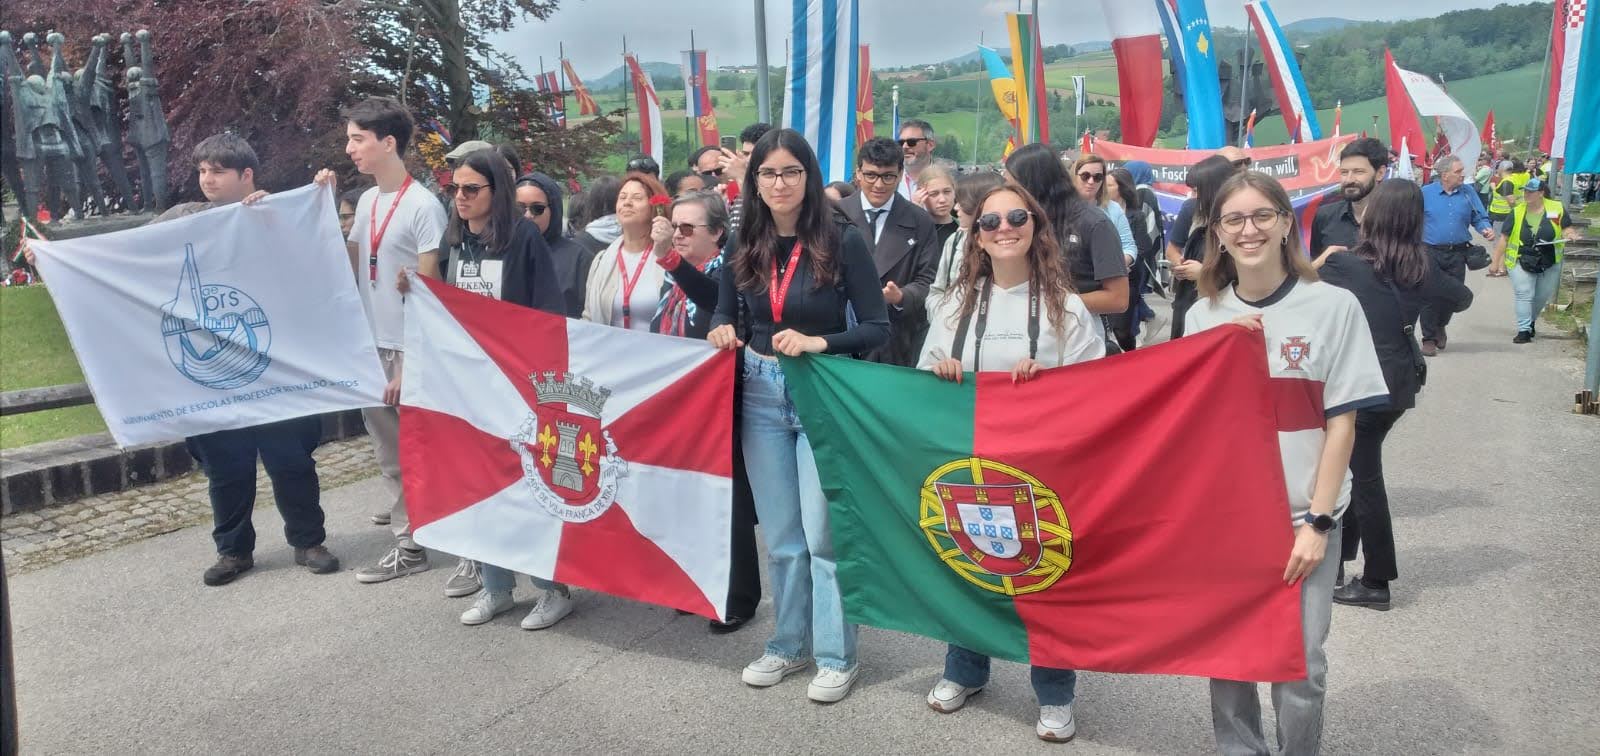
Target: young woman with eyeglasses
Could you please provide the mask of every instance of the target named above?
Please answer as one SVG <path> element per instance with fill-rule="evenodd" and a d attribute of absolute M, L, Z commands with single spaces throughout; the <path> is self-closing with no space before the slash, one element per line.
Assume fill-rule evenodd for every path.
<path fill-rule="evenodd" d="M 960 271 L 950 288 L 932 304 L 930 328 L 918 366 L 956 383 L 968 372 L 1007 371 L 1015 383 L 1031 379 L 1041 370 L 1104 357 L 1105 345 L 1095 326 L 1096 319 L 1073 290 L 1059 248 L 1041 206 L 1015 182 L 990 189 L 980 201 L 973 230 L 967 242 Z M 1035 666 L 1030 673 L 1040 709 L 1035 731 L 1039 738 L 1060 743 L 1073 739 L 1076 727 L 1072 712 L 1076 672 Z M 956 711 L 988 683 L 991 658 L 951 644 L 947 650 L 944 673 L 927 697 L 928 706 L 944 714 Z"/>
<path fill-rule="evenodd" d="M 563 292 L 565 303 L 564 312 L 568 317 L 581 318 L 587 277 L 595 254 L 563 233 L 563 193 L 560 184 L 546 174 L 531 171 L 517 182 L 516 199 L 518 210 L 538 227 L 549 249 L 557 280 Z"/>
<path fill-rule="evenodd" d="M 587 282 L 583 319 L 630 330 L 648 331 L 660 303 L 660 293 L 665 279 L 664 270 L 652 260 L 653 241 L 652 228 L 658 207 L 669 201 L 664 187 L 651 175 L 634 172 L 626 175 L 617 196 L 615 214 L 621 229 L 621 235 L 593 259 Z"/>
<path fill-rule="evenodd" d="M 1271 376 L 1280 450 L 1294 535 L 1282 580 L 1300 590 L 1307 679 L 1272 684 L 1276 712 L 1278 749 L 1285 753 L 1316 753 L 1320 746 L 1328 659 L 1323 648 L 1329 629 L 1336 570 L 1341 536 L 1338 520 L 1349 503 L 1351 484 L 1349 467 L 1358 411 L 1388 404 L 1388 392 L 1361 305 L 1351 292 L 1319 281 L 1303 246 L 1289 197 L 1279 183 L 1262 172 L 1242 172 L 1229 177 L 1218 191 L 1207 228 L 1207 249 L 1198 280 L 1200 299 L 1187 313 L 1190 333 L 1232 324 L 1264 332 L 1265 354 Z M 1225 753 L 1267 753 L 1256 683 L 1214 679 L 1210 682 L 1213 726 L 1219 750 Z"/>
<path fill-rule="evenodd" d="M 889 320 L 877 271 L 865 241 L 824 195 L 821 171 L 813 151 L 798 131 L 776 128 L 760 138 L 751 154 L 742 185 L 756 189 L 744 194 L 739 247 L 723 273 L 719 299 L 708 340 L 720 350 L 746 346 L 740 407 L 742 444 L 769 555 L 776 623 L 763 655 L 742 670 L 745 684 L 769 688 L 815 661 L 819 669 L 806 693 L 812 700 L 829 703 L 846 697 L 857 676 L 856 628 L 844 619 L 829 528 L 828 510 L 807 436 L 790 400 L 777 354 L 796 356 L 808 353 L 862 354 L 889 341 Z"/>

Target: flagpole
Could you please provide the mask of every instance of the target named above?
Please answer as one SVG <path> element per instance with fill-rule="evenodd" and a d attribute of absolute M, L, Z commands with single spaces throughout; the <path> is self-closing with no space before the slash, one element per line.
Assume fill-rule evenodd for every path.
<path fill-rule="evenodd" d="M 975 122 L 973 146 L 973 166 L 977 167 L 979 156 L 979 142 L 981 138 L 981 125 L 983 106 L 983 84 L 986 77 L 977 78 L 979 92 L 976 100 L 977 106 L 975 116 Z M 983 44 L 985 34 L 980 28 L 980 48 Z M 982 62 L 982 57 L 980 52 L 980 65 Z"/>
<path fill-rule="evenodd" d="M 1239 113 L 1242 118 L 1245 114 L 1244 108 L 1247 102 L 1251 68 L 1250 25 L 1249 19 L 1247 18 L 1244 40 L 1244 53 L 1241 74 L 1243 82 L 1240 90 Z M 1239 145 L 1243 146 L 1245 129 L 1244 123 L 1241 119 L 1237 138 Z M 1290 134 L 1290 143 L 1296 142 L 1296 134 Z M 1283 114 L 1287 126 L 1288 123 L 1288 114 Z"/>
<path fill-rule="evenodd" d="M 757 71 L 756 92 L 758 112 L 758 121 L 772 125 L 771 100 L 767 46 L 767 30 L 765 6 L 765 0 L 756 0 L 754 9 L 756 33 L 756 67 Z"/>
<path fill-rule="evenodd" d="M 627 62 L 627 47 L 626 36 L 622 35 L 622 48 L 624 59 L 622 68 L 624 89 L 623 100 L 623 126 L 619 141 L 624 149 L 624 160 L 628 160 L 631 156 L 627 148 L 626 135 L 628 128 L 629 118 L 628 114 L 630 94 L 632 89 L 631 82 L 631 72 Z"/>
<path fill-rule="evenodd" d="M 691 79 L 686 82 L 684 109 L 685 142 L 688 153 L 692 155 L 695 149 L 693 145 L 694 141 L 691 136 L 690 112 L 688 99 L 692 96 L 696 89 L 692 80 L 692 75 L 696 60 L 694 33 L 692 28 L 689 33 L 690 43 L 689 55 Z M 691 170 L 696 166 L 690 166 Z"/>

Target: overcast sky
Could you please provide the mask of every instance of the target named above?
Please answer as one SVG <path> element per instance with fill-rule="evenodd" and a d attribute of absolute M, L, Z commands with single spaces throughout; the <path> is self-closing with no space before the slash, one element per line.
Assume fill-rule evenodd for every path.
<path fill-rule="evenodd" d="M 564 0 L 550 21 L 528 23 L 496 39 L 497 46 L 519 58 L 527 70 L 536 71 L 541 54 L 547 68 L 554 69 L 560 42 L 582 78 L 596 79 L 620 64 L 622 37 L 627 34 L 629 48 L 645 60 L 678 62 L 693 29 L 697 47 L 707 50 L 713 67 L 754 63 L 754 0 Z M 942 61 L 970 52 L 978 42 L 980 30 L 987 45 L 1004 44 L 1003 12 L 1017 9 L 1016 0 L 861 0 L 861 41 L 871 45 L 874 67 L 891 67 Z M 1430 17 L 1453 9 L 1490 7 L 1506 0 L 1344 0 L 1273 0 L 1272 7 L 1281 24 L 1314 17 L 1336 16 L 1360 20 L 1393 19 L 1398 5 L 1408 18 Z M 1040 0 L 1041 36 L 1045 45 L 1109 38 L 1099 3 L 1094 0 Z M 778 65 L 783 54 L 791 4 L 785 0 L 766 1 L 770 63 Z M 1245 21 L 1242 0 L 1209 0 L 1213 25 L 1243 28 Z"/>

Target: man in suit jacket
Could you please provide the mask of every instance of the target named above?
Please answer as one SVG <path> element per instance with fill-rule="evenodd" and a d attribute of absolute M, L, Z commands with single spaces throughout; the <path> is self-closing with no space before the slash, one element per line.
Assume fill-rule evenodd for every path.
<path fill-rule="evenodd" d="M 859 193 L 840 202 L 840 209 L 861 232 L 873 254 L 888 305 L 892 332 L 890 342 L 866 355 L 871 361 L 913 367 L 927 331 L 926 299 L 935 274 L 940 253 L 932 218 L 924 209 L 897 195 L 903 173 L 904 155 L 895 141 L 879 137 L 868 141 L 859 148 L 856 160 L 856 183 L 860 189 Z"/>

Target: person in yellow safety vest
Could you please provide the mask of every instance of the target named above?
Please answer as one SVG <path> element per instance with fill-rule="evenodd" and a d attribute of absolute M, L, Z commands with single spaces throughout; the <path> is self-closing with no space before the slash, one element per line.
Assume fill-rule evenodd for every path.
<path fill-rule="evenodd" d="M 1517 332 L 1512 343 L 1523 344 L 1530 342 L 1536 334 L 1536 319 L 1553 297 L 1560 280 L 1564 243 L 1578 236 L 1561 203 L 1548 199 L 1546 180 L 1534 178 L 1525 183 L 1523 202 L 1517 205 L 1505 223 L 1495 257 L 1504 259 L 1510 267 Z"/>
<path fill-rule="evenodd" d="M 1500 163 L 1501 175 L 1496 181 L 1488 213 L 1491 221 L 1497 225 L 1504 223 L 1511 214 L 1514 208 L 1520 206 L 1523 190 L 1531 177 L 1525 165 L 1518 159 L 1514 158 Z M 1503 256 L 1503 244 L 1496 246 L 1491 265 L 1487 274 L 1490 277 L 1506 277 L 1507 269 Z"/>

